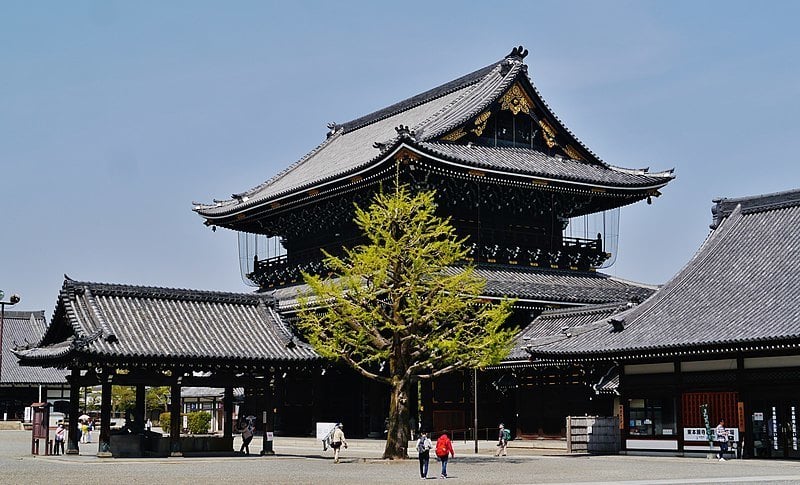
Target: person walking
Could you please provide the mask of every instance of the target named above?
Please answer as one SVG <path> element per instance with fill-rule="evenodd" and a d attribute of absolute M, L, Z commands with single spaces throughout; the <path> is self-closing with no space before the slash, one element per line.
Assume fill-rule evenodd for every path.
<path fill-rule="evenodd" d="M 720 448 L 720 452 L 717 454 L 719 461 L 726 461 L 724 457 L 724 453 L 728 452 L 728 439 L 729 433 L 725 426 L 725 420 L 720 418 L 719 423 L 715 429 L 715 438 Z"/>
<path fill-rule="evenodd" d="M 81 432 L 80 442 L 82 443 L 86 443 L 90 442 L 89 439 L 90 438 L 89 433 L 89 426 L 86 421 L 81 421 L 79 425 L 79 428 Z"/>
<path fill-rule="evenodd" d="M 249 456 L 249 445 L 253 438 L 254 434 L 252 421 L 248 420 L 242 431 L 242 440 L 243 440 L 239 453 L 245 452 L 245 454 Z"/>
<path fill-rule="evenodd" d="M 500 423 L 499 426 L 498 441 L 497 445 L 498 449 L 495 456 L 501 456 L 499 455 L 506 456 L 507 454 L 507 446 L 510 439 L 510 431 L 504 427 L 504 423 Z"/>
<path fill-rule="evenodd" d="M 55 434 L 54 443 L 54 455 L 65 454 L 64 448 L 65 446 L 66 430 L 62 424 L 58 424 Z"/>
<path fill-rule="evenodd" d="M 447 478 L 447 464 L 450 456 L 454 457 L 454 452 L 451 441 L 448 435 L 448 431 L 444 430 L 437 440 L 436 451 L 437 458 L 441 461 L 441 474 L 440 478 L 445 479 Z"/>
<path fill-rule="evenodd" d="M 152 422 L 150 418 L 148 418 L 145 425 L 145 430 L 149 432 L 152 430 Z"/>
<path fill-rule="evenodd" d="M 339 458 L 340 450 L 342 446 L 346 449 L 348 447 L 345 436 L 342 429 L 343 427 L 342 423 L 337 423 L 332 435 L 331 440 L 330 446 L 334 451 L 334 463 L 339 463 Z"/>
<path fill-rule="evenodd" d="M 426 479 L 429 467 L 430 451 L 433 446 L 431 441 L 425 431 L 421 431 L 417 443 L 417 447 L 420 469 L 420 473 L 421 479 Z"/>

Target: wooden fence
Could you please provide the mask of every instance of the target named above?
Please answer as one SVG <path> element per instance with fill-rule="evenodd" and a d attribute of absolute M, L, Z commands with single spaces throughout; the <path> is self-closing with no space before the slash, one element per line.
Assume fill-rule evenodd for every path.
<path fill-rule="evenodd" d="M 608 454 L 618 453 L 620 449 L 620 438 L 619 421 L 617 417 L 576 416 L 567 416 L 566 421 L 566 428 L 567 434 L 566 438 L 568 453 L 585 453 Z"/>

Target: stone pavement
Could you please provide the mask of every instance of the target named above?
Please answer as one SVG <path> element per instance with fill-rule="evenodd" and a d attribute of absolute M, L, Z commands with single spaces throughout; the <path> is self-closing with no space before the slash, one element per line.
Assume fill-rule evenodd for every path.
<path fill-rule="evenodd" d="M 80 456 L 30 456 L 30 432 L 3 430 L 0 434 L 0 484 L 104 484 L 113 483 L 200 484 L 225 482 L 290 484 L 359 483 L 386 484 L 419 483 L 418 463 L 413 453 L 410 460 L 391 462 L 380 460 L 384 442 L 379 440 L 349 440 L 350 447 L 342 452 L 342 463 L 334 465 L 331 451 L 323 452 L 320 442 L 309 438 L 276 438 L 275 447 L 277 454 L 269 457 L 233 455 L 173 458 L 103 459 L 95 457 L 98 444 L 84 445 Z M 479 442 L 479 453 L 473 453 L 473 442 L 455 442 L 455 457 L 448 466 L 450 478 L 458 483 L 495 484 L 569 483 L 638 485 L 747 483 L 800 484 L 800 461 L 733 460 L 722 462 L 700 458 L 632 456 L 603 456 L 567 455 L 564 451 L 520 447 L 526 442 L 515 442 L 507 457 L 494 457 L 494 442 Z M 429 479 L 437 478 L 440 466 L 433 458 L 430 464 Z M 260 437 L 255 438 L 250 449 L 256 452 L 261 449 Z"/>

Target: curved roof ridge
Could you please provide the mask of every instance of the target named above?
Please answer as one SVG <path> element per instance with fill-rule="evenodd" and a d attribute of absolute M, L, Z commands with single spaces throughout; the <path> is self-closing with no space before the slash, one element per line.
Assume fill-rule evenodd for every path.
<path fill-rule="evenodd" d="M 758 195 L 735 198 L 718 198 L 713 200 L 714 205 L 711 210 L 714 217 L 713 229 L 725 218 L 730 216 L 737 206 L 741 206 L 742 212 L 746 214 L 795 206 L 800 205 L 800 188 L 790 190 Z"/>
<path fill-rule="evenodd" d="M 536 148 L 504 146 L 488 146 L 476 144 L 466 144 L 451 143 L 433 140 L 417 142 L 416 145 L 426 150 L 428 155 L 435 156 L 454 162 L 467 164 L 476 167 L 544 178 L 556 178 L 563 182 L 582 183 L 595 183 L 604 186 L 624 187 L 640 189 L 649 186 L 659 188 L 667 184 L 675 176 L 670 172 L 663 174 L 638 174 L 609 169 L 606 165 L 585 162 L 566 157 L 555 156 Z"/>
<path fill-rule="evenodd" d="M 652 173 L 649 171 L 649 167 L 639 168 L 626 168 L 613 165 L 607 164 L 609 169 L 620 172 L 635 175 L 660 176 L 673 176 L 674 172 L 674 168 Z"/>
<path fill-rule="evenodd" d="M 68 280 L 64 284 L 65 288 L 89 290 L 94 296 L 132 296 L 165 299 L 172 299 L 195 300 L 201 299 L 228 302 L 258 304 L 264 297 L 254 293 L 243 293 L 225 292 L 210 290 L 199 290 L 180 288 L 110 283 L 87 282 Z"/>
<path fill-rule="evenodd" d="M 630 285 L 648 289 L 657 290 L 662 285 L 645 283 L 627 279 L 623 278 L 617 276 L 609 275 L 609 279 Z"/>
<path fill-rule="evenodd" d="M 93 294 L 91 288 L 86 288 L 84 294 L 90 313 L 87 315 L 90 319 L 95 321 L 101 333 L 100 335 L 105 337 L 110 343 L 117 339 L 114 332 L 98 307 L 98 303 Z"/>
<path fill-rule="evenodd" d="M 267 181 L 252 189 L 244 193 L 246 195 L 251 195 L 271 185 L 290 172 L 299 165 L 310 159 L 319 152 L 327 145 L 335 139 L 342 135 L 344 131 L 337 129 L 321 143 L 298 160 L 280 171 L 274 176 Z"/>
<path fill-rule="evenodd" d="M 589 315 L 595 313 L 604 313 L 611 310 L 624 307 L 630 304 L 630 302 L 621 301 L 617 302 L 613 302 L 574 307 L 546 310 L 537 318 L 542 320 L 547 319 L 556 319 L 568 315 Z"/>
<path fill-rule="evenodd" d="M 479 81 L 490 72 L 498 65 L 503 62 L 503 59 L 456 79 L 396 103 L 340 125 L 344 132 L 350 132 L 361 128 L 367 125 L 395 115 L 402 112 L 464 88 Z"/>
<path fill-rule="evenodd" d="M 336 138 L 343 134 L 343 130 L 334 128 L 334 131 L 320 144 L 296 161 L 292 163 L 264 182 L 246 191 L 237 194 L 233 194 L 233 198 L 222 201 L 217 201 L 213 204 L 194 203 L 195 209 L 202 209 L 219 207 L 246 202 L 249 197 L 272 185 L 299 166 L 311 158 Z"/>
<path fill-rule="evenodd" d="M 427 120 L 420 123 L 417 131 L 424 130 L 427 125 L 433 124 L 434 130 L 429 133 L 423 132 L 424 136 L 420 137 L 420 140 L 430 140 L 455 128 L 486 109 L 515 81 L 524 64 L 520 61 L 506 59 L 500 63 L 482 79 L 480 83 L 475 84 L 472 90 L 459 97 Z M 510 65 L 509 71 L 503 74 L 502 69 L 504 64 Z M 470 97 L 480 101 L 476 103 L 464 103 Z M 499 73 L 500 78 L 496 80 L 489 76 L 495 72 Z M 462 109 L 456 111 L 450 110 L 454 105 Z M 436 126 L 436 121 L 441 121 L 440 126 Z M 443 119 L 437 119 L 441 112 Z M 449 118 L 443 115 L 451 115 Z"/>
<path fill-rule="evenodd" d="M 237 195 L 248 197 L 259 192 L 273 184 L 302 164 L 312 158 L 336 138 L 344 134 L 352 132 L 374 123 L 411 109 L 462 89 L 481 82 L 494 70 L 499 70 L 503 62 L 508 60 L 504 59 L 450 82 L 357 119 L 343 124 L 333 124 L 331 136 L 329 136 L 321 143 L 298 160 L 286 167 L 268 180 L 256 186 Z M 439 113 L 446 112 L 448 108 L 456 104 L 470 93 L 464 93 L 439 111 L 416 125 L 415 130 L 423 126 L 430 120 L 435 118 Z M 239 202 L 235 198 L 211 204 L 195 204 L 202 208 L 218 207 Z M 385 143 L 390 144 L 395 141 L 396 137 Z"/>

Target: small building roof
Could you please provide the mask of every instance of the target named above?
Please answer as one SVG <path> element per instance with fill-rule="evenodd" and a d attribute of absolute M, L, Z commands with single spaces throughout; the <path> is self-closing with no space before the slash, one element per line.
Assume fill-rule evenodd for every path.
<path fill-rule="evenodd" d="M 723 355 L 732 351 L 795 348 L 800 347 L 800 203 L 800 189 L 778 193 L 733 199 L 718 199 L 712 211 L 715 217 L 712 232 L 694 256 L 674 277 L 642 304 L 611 317 L 575 327 L 560 335 L 552 335 L 529 341 L 527 349 L 535 359 L 610 359 L 639 356 L 716 353 Z"/>
<path fill-rule="evenodd" d="M 506 361 L 530 360 L 531 355 L 526 349 L 531 342 L 541 343 L 549 339 L 558 340 L 563 336 L 577 328 L 586 328 L 587 325 L 609 317 L 632 307 L 635 303 L 622 301 L 590 305 L 573 308 L 554 309 L 545 311 L 532 320 L 516 337 L 511 351 Z"/>
<path fill-rule="evenodd" d="M 0 386 L 52 384 L 66 384 L 65 372 L 54 369 L 50 369 L 31 367 L 21 367 L 13 351 L 14 346 L 37 342 L 41 339 L 47 326 L 44 311 L 9 311 L 4 312 L 2 335 L 2 365 L 0 369 Z"/>
<path fill-rule="evenodd" d="M 53 321 L 44 336 L 33 344 L 18 347 L 14 352 L 27 365 L 46 365 L 64 367 L 75 361 L 88 365 L 114 365 L 120 367 L 143 365 L 189 365 L 195 370 L 211 368 L 223 362 L 230 365 L 262 367 L 274 362 L 292 362 L 316 360 L 318 356 L 309 345 L 297 339 L 283 323 L 268 298 L 258 295 L 99 283 L 79 282 L 67 278 L 60 292 Z"/>

